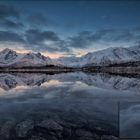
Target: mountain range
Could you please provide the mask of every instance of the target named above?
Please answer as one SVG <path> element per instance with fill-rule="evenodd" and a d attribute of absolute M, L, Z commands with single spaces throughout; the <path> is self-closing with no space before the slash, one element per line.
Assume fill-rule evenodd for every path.
<path fill-rule="evenodd" d="M 51 65 L 60 66 L 75 67 L 94 66 L 107 66 L 111 64 L 117 64 L 131 62 L 135 62 L 140 61 L 140 46 L 132 46 L 134 47 L 124 48 L 120 47 L 116 48 L 109 48 L 102 50 L 94 52 L 87 53 L 87 54 L 80 57 L 63 57 L 56 59 L 52 59 L 43 55 L 40 53 L 17 53 L 17 52 L 7 48 L 1 51 L 0 54 L 0 67 L 24 67 L 29 66 L 36 67 Z"/>

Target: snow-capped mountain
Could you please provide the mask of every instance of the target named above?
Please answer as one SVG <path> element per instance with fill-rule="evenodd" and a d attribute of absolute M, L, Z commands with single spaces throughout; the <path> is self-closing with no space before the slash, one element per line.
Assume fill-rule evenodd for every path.
<path fill-rule="evenodd" d="M 68 66 L 73 67 L 79 67 L 77 66 L 81 65 L 82 61 L 81 61 L 80 57 L 77 57 L 74 56 L 70 57 L 61 57 L 57 59 L 54 59 L 54 61 L 58 64 L 66 66 L 70 67 Z"/>
<path fill-rule="evenodd" d="M 87 54 L 80 57 L 74 57 L 76 56 L 70 57 L 63 57 L 56 59 L 52 59 L 48 57 L 46 57 L 39 53 L 27 53 L 23 54 L 17 53 L 14 51 L 10 49 L 4 49 L 4 50 L 0 52 L 0 65 L 1 67 L 11 66 L 15 67 L 30 66 L 43 66 L 48 65 L 67 66 L 74 67 L 93 66 L 106 66 L 112 64 L 118 64 L 123 63 L 140 61 L 140 46 L 132 46 L 134 47 L 124 48 L 120 47 L 116 48 L 110 48 L 94 52 L 90 53 L 87 53 Z"/>
<path fill-rule="evenodd" d="M 18 57 L 17 53 L 14 51 L 7 48 L 5 49 L 4 50 L 0 52 L 0 64 L 2 65 L 6 65 L 6 64 L 14 62 Z"/>
<path fill-rule="evenodd" d="M 17 53 L 14 51 L 10 49 L 7 48 L 5 49 L 4 50 L 0 52 L 0 66 L 6 67 L 7 66 L 13 66 L 17 67 L 28 66 L 43 66 L 53 64 L 52 60 L 48 57 L 46 57 L 42 55 L 39 53 L 24 53 L 26 54 Z"/>
<path fill-rule="evenodd" d="M 56 61 L 64 65 L 71 66 L 80 66 L 78 67 L 87 66 L 105 66 L 111 64 L 116 64 L 130 62 L 140 61 L 140 46 L 133 46 L 135 47 L 124 48 L 120 47 L 116 48 L 110 48 L 94 52 L 90 53 L 87 54 L 81 57 L 72 57 L 60 58 Z"/>
<path fill-rule="evenodd" d="M 85 62 L 85 65 L 93 65 L 97 66 L 96 65 L 100 66 L 105 65 L 105 66 L 111 64 L 116 64 L 130 62 L 140 61 L 140 46 L 136 46 L 138 47 L 121 48 L 122 47 L 118 48 L 110 48 L 96 52 L 92 53 L 88 53 L 87 55 L 83 56 L 83 62 L 84 60 L 83 65 Z"/>

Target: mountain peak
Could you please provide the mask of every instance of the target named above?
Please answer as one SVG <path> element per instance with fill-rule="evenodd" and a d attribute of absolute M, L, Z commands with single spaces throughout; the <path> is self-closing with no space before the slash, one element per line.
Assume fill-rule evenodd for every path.
<path fill-rule="evenodd" d="M 6 51 L 7 50 L 8 51 L 9 50 L 13 50 L 8 48 L 7 48 L 3 49 Z"/>
<path fill-rule="evenodd" d="M 8 53 L 12 54 L 16 54 L 16 51 L 11 50 L 13 49 L 6 48 L 0 52 L 2 54 L 8 54 Z"/>

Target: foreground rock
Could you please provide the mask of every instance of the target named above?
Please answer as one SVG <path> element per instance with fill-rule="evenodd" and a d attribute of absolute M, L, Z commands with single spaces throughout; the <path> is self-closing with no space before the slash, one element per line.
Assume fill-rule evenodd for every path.
<path fill-rule="evenodd" d="M 34 124 L 32 120 L 25 120 L 21 122 L 20 122 L 15 126 L 13 126 L 13 123 L 9 122 L 11 123 L 7 122 L 1 129 L 1 133 L 0 138 L 1 136 L 2 140 L 117 140 L 117 137 L 109 135 L 103 133 L 103 134 L 92 130 L 87 130 L 84 128 L 78 128 L 80 127 L 74 128 L 68 128 L 64 127 L 57 123 L 52 120 L 44 120 L 37 125 Z"/>

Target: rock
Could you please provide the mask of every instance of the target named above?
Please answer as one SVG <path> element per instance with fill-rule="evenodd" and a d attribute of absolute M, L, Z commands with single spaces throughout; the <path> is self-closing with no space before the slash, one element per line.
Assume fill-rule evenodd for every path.
<path fill-rule="evenodd" d="M 53 136 L 47 136 L 47 138 L 45 137 L 37 136 L 33 136 L 28 140 L 57 140 L 57 138 Z"/>
<path fill-rule="evenodd" d="M 50 119 L 49 120 L 45 120 L 38 124 L 38 126 L 43 127 L 49 130 L 59 131 L 63 131 L 63 127 L 61 125 L 54 121 Z"/>
<path fill-rule="evenodd" d="M 87 137 L 81 137 L 77 140 L 98 140 L 93 138 Z"/>
<path fill-rule="evenodd" d="M 33 121 L 31 120 L 26 120 L 22 122 L 18 124 L 17 124 L 16 128 L 16 132 L 18 137 L 26 137 L 27 134 L 29 130 L 33 129 L 34 125 Z"/>
<path fill-rule="evenodd" d="M 69 128 L 65 128 L 63 132 L 64 137 L 70 137 L 72 134 L 72 130 Z"/>
<path fill-rule="evenodd" d="M 12 128 L 15 122 L 14 120 L 9 120 L 11 121 L 7 121 L 6 124 L 5 122 L 0 131 L 0 137 L 3 137 L 7 139 L 10 137 L 10 131 Z"/>
<path fill-rule="evenodd" d="M 91 132 L 86 130 L 81 129 L 77 129 L 75 133 L 76 133 L 77 137 L 78 136 L 84 137 L 82 136 L 87 137 L 92 137 L 93 136 Z"/>
<path fill-rule="evenodd" d="M 101 138 L 101 140 L 118 140 L 118 138 L 114 136 L 108 135 L 103 135 Z"/>
<path fill-rule="evenodd" d="M 46 140 L 46 138 L 40 137 L 36 136 L 38 137 L 34 136 L 33 136 L 28 140 Z"/>

